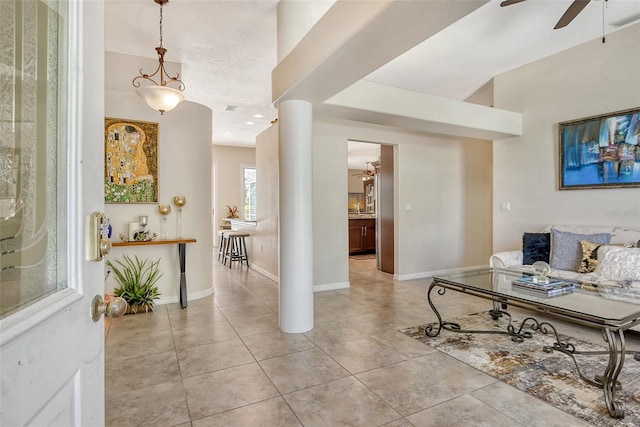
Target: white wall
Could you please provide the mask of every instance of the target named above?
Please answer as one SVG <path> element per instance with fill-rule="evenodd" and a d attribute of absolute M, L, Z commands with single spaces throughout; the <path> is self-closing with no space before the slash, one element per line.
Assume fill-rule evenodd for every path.
<path fill-rule="evenodd" d="M 132 77 L 141 67 L 150 69 L 155 61 L 144 58 L 115 54 L 107 52 L 105 64 L 107 77 L 115 69 L 114 74 L 106 79 L 105 106 L 105 116 L 159 123 L 158 153 L 159 157 L 159 203 L 172 205 L 172 211 L 167 220 L 167 234 L 169 238 L 176 236 L 177 220 L 177 209 L 172 203 L 173 196 L 186 195 L 187 203 L 183 209 L 182 224 L 183 236 L 197 238 L 197 243 L 187 245 L 187 287 L 190 300 L 213 293 L 212 275 L 213 249 L 211 218 L 211 156 L 212 112 L 209 108 L 187 101 L 180 104 L 172 111 L 161 115 L 147 106 L 135 93 L 130 79 L 117 78 L 125 68 Z M 164 274 L 157 285 L 162 293 L 159 303 L 176 302 L 179 298 L 179 270 L 177 245 L 155 245 L 142 247 L 115 247 L 107 258 L 111 260 L 119 258 L 124 254 L 152 259 L 161 258 L 161 269 Z M 129 222 L 136 221 L 139 215 L 149 215 L 149 228 L 160 235 L 161 217 L 157 209 L 157 204 L 105 204 L 105 211 L 111 220 L 114 234 L 111 240 L 119 241 L 119 234 L 126 231 Z M 105 291 L 110 293 L 117 284 L 111 277 L 106 284 Z"/>
<path fill-rule="evenodd" d="M 255 230 L 251 231 L 251 242 L 253 250 L 250 255 L 250 262 L 252 267 L 274 280 L 278 280 L 279 272 L 279 231 L 278 226 L 279 222 L 278 167 L 279 158 L 278 153 L 278 125 L 276 124 L 267 129 L 257 136 L 255 153 L 257 173 L 256 191 L 257 203 L 257 221 Z"/>
<path fill-rule="evenodd" d="M 313 227 L 314 249 L 314 291 L 349 287 L 347 196 L 348 192 L 347 143 L 349 139 L 396 145 L 396 201 L 396 276 L 400 279 L 427 277 L 435 272 L 452 268 L 485 265 L 491 253 L 491 184 L 492 158 L 491 143 L 486 141 L 446 139 L 412 134 L 379 126 L 315 117 L 313 125 Z M 254 261 L 273 274 L 277 273 L 277 127 L 275 126 L 258 137 L 256 156 L 258 171 L 258 230 L 253 242 L 256 246 L 264 244 L 264 253 L 253 256 Z M 268 211 L 264 204 L 271 206 L 273 210 Z"/>
<path fill-rule="evenodd" d="M 256 166 L 255 148 L 225 146 L 219 145 L 212 145 L 212 160 L 217 166 L 217 178 L 218 182 L 217 187 L 217 201 L 218 205 L 213 207 L 218 211 L 218 223 L 216 227 L 222 225 L 221 219 L 227 217 L 228 210 L 227 205 L 232 208 L 236 206 L 239 212 L 239 219 L 244 220 L 243 214 L 243 187 L 244 183 L 243 170 L 243 166 L 254 167 Z"/>
<path fill-rule="evenodd" d="M 313 127 L 313 202 L 314 274 L 314 290 L 325 290 L 349 287 L 348 246 L 348 188 L 347 141 L 352 135 L 345 135 L 343 128 L 331 126 L 318 118 L 314 118 Z"/>
<path fill-rule="evenodd" d="M 608 35 L 604 44 L 598 39 L 498 76 L 494 80 L 494 98 L 496 107 L 523 113 L 523 136 L 494 142 L 494 201 L 493 208 L 494 228 L 493 243 L 495 251 L 521 248 L 522 232 L 537 231 L 550 224 L 617 225 L 640 226 L 640 188 L 558 191 L 559 147 L 558 123 L 621 110 L 640 107 L 640 23 Z M 510 201 L 512 210 L 508 213 L 499 210 L 500 201 Z"/>
<path fill-rule="evenodd" d="M 434 272 L 452 268 L 485 265 L 491 253 L 491 190 L 492 180 L 491 143 L 487 141 L 453 139 L 414 134 L 380 126 L 344 121 L 316 118 L 314 122 L 314 285 L 339 284 L 348 281 L 348 220 L 344 210 L 347 192 L 347 143 L 348 139 L 395 145 L 395 205 L 396 275 L 400 280 L 428 276 Z"/>

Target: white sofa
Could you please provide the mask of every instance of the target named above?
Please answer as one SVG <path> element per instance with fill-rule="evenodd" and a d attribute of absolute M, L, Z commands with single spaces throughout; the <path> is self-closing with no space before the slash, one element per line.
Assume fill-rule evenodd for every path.
<path fill-rule="evenodd" d="M 552 227 L 559 231 L 580 234 L 588 234 L 607 233 L 611 234 L 610 245 L 619 245 L 626 244 L 635 246 L 640 240 L 640 228 L 604 226 L 553 225 L 555 226 L 548 226 L 538 232 L 544 233 L 550 232 Z M 522 250 L 495 253 L 490 257 L 490 266 L 495 268 L 512 269 L 523 272 L 531 272 L 531 266 L 523 265 L 523 254 Z M 576 271 L 552 269 L 550 276 L 566 279 L 592 283 L 600 283 L 618 278 L 601 277 L 597 268 L 595 272 L 589 273 L 579 273 Z M 603 246 L 598 251 L 598 256 L 599 262 L 603 262 L 606 257 L 606 252 L 612 247 L 608 246 Z M 638 270 L 640 273 L 640 265 L 637 265 Z"/>

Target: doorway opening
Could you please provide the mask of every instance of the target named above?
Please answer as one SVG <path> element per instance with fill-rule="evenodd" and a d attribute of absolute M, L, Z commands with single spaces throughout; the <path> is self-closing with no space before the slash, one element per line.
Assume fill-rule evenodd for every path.
<path fill-rule="evenodd" d="M 353 261 L 357 263 L 358 268 L 375 269 L 394 274 L 394 221 L 393 214 L 394 210 L 393 151 L 393 146 L 376 143 L 348 140 L 348 195 L 349 247 L 350 267 Z"/>

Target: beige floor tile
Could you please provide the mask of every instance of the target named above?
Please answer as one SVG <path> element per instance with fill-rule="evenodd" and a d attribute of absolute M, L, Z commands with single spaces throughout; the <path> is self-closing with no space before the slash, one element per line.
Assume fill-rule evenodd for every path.
<path fill-rule="evenodd" d="M 158 353 L 145 356 L 141 356 L 125 359 L 119 359 L 107 358 L 105 365 L 105 390 L 106 394 L 111 394 L 134 390 L 158 384 L 181 381 L 180 372 L 175 351 Z"/>
<path fill-rule="evenodd" d="M 257 360 L 261 360 L 314 348 L 315 346 L 311 341 L 302 334 L 292 334 L 276 331 L 268 333 L 248 336 L 242 339 L 245 344 Z"/>
<path fill-rule="evenodd" d="M 178 326 L 173 328 L 173 333 L 175 344 L 178 349 L 202 344 L 218 342 L 238 338 L 238 335 L 227 321 L 191 323 L 185 326 Z"/>
<path fill-rule="evenodd" d="M 184 379 L 184 386 L 186 393 L 189 410 L 192 419 L 199 419 L 279 396 L 278 392 L 257 364 L 253 363 L 223 370 L 191 377 Z"/>
<path fill-rule="evenodd" d="M 214 263 L 214 295 L 189 302 L 187 310 L 177 304 L 159 305 L 154 313 L 134 315 L 112 320 L 106 329 L 106 425 L 247 426 L 298 426 L 330 425 L 408 427 L 414 425 L 506 425 L 561 425 L 580 426 L 584 423 L 555 408 L 514 389 L 430 347 L 399 333 L 398 329 L 434 321 L 436 317 L 428 305 L 426 295 L 431 279 L 397 282 L 389 275 L 375 270 L 375 260 L 350 262 L 350 288 L 314 294 L 315 328 L 304 334 L 284 334 L 279 331 L 278 306 L 278 285 L 250 268 L 228 268 Z M 448 290 L 444 295 L 434 295 L 434 300 L 445 318 L 489 310 L 490 302 Z M 600 333 L 553 320 L 559 332 L 602 344 Z M 640 342 L 640 336 L 627 335 L 627 343 L 632 347 Z M 510 307 L 514 319 L 530 313 Z M 337 361 L 358 373 L 354 376 Z"/>
<path fill-rule="evenodd" d="M 364 337 L 358 339 L 327 345 L 322 347 L 326 352 L 346 369 L 353 374 L 359 373 L 383 366 L 400 362 L 407 359 L 397 352 L 383 345 L 378 341 L 370 337 Z"/>
<path fill-rule="evenodd" d="M 313 349 L 265 360 L 259 362 L 264 371 L 281 393 L 285 394 L 348 376 L 350 374 L 330 357 L 325 353 L 319 349 Z"/>
<path fill-rule="evenodd" d="M 379 426 L 400 418 L 399 414 L 382 400 L 353 377 L 349 377 L 295 392 L 284 396 L 285 399 L 305 427 L 346 426 Z"/>
<path fill-rule="evenodd" d="M 245 290 L 244 292 L 240 292 L 231 294 L 220 295 L 216 295 L 215 302 L 217 307 L 221 307 L 239 305 L 249 303 L 254 304 L 258 304 L 262 303 L 262 298 L 257 296 L 249 291 Z"/>
<path fill-rule="evenodd" d="M 402 418 L 395 420 L 383 425 L 382 427 L 415 427 L 410 422 L 403 418 Z"/>
<path fill-rule="evenodd" d="M 240 339 L 234 339 L 225 341 L 200 345 L 186 348 L 178 349 L 178 359 L 183 378 L 191 377 L 197 375 L 255 362 L 254 358 Z"/>
<path fill-rule="evenodd" d="M 364 337 L 366 334 L 356 328 L 346 320 L 336 320 L 338 321 L 322 322 L 316 322 L 314 329 L 305 333 L 305 336 L 316 344 L 320 346 L 333 343 L 341 342 Z"/>
<path fill-rule="evenodd" d="M 486 387 L 474 391 L 470 394 L 477 399 L 505 414 L 526 426 L 535 425 L 557 425 L 566 426 L 585 427 L 589 425 L 583 421 L 564 412 L 502 382 L 497 382 Z"/>
<path fill-rule="evenodd" d="M 170 329 L 147 332 L 141 332 L 135 329 L 132 331 L 111 331 L 106 341 L 105 359 L 124 359 L 139 356 L 170 351 L 174 351 L 175 347 L 172 332 Z"/>
<path fill-rule="evenodd" d="M 412 360 L 431 372 L 431 378 L 433 382 L 445 384 L 445 388 L 458 395 L 466 393 L 493 383 L 497 381 L 495 378 L 471 367 L 468 365 L 450 356 L 438 351 Z"/>
<path fill-rule="evenodd" d="M 281 397 L 276 398 L 257 403 L 209 417 L 193 421 L 193 427 L 218 427 L 222 426 L 229 427 L 296 427 L 301 425 L 291 410 Z"/>
<path fill-rule="evenodd" d="M 214 309 L 188 308 L 185 310 L 169 314 L 170 323 L 172 328 L 186 327 L 192 325 L 197 325 L 218 322 L 227 322 L 227 320 L 219 309 L 215 308 Z"/>
<path fill-rule="evenodd" d="M 357 375 L 356 377 L 404 416 L 414 413 L 487 385 L 495 380 L 451 358 L 451 369 L 442 370 L 439 366 L 443 365 L 443 362 L 434 363 L 433 367 L 429 367 L 425 359 L 424 363 L 416 363 L 416 359 L 380 368 Z M 440 352 L 425 356 L 419 359 L 439 358 Z M 467 368 L 458 371 L 461 365 Z"/>
<path fill-rule="evenodd" d="M 264 315 L 230 319 L 229 322 L 240 337 L 244 337 L 258 334 L 279 331 L 279 324 L 278 315 L 275 313 L 270 313 Z"/>
<path fill-rule="evenodd" d="M 169 317 L 167 313 L 166 306 L 156 306 L 156 309 L 152 312 L 127 315 L 114 319 L 110 319 L 110 332 L 119 333 L 136 333 L 155 332 L 170 329 Z"/>
<path fill-rule="evenodd" d="M 396 330 L 385 329 L 371 333 L 372 337 L 378 340 L 387 347 L 393 349 L 406 358 L 415 358 L 438 351 L 436 349 L 420 342 Z"/>
<path fill-rule="evenodd" d="M 191 421 L 187 407 L 183 385 L 179 382 L 156 385 L 132 391 L 108 395 L 105 400 L 105 423 L 107 427 L 126 426 L 173 426 Z"/>
<path fill-rule="evenodd" d="M 243 318 L 268 314 L 270 314 L 274 312 L 266 305 L 260 302 L 254 302 L 252 303 L 243 303 L 221 307 L 219 308 L 223 313 L 228 320 L 232 319 Z"/>
<path fill-rule="evenodd" d="M 514 427 L 522 425 L 511 418 L 468 395 L 464 395 L 440 404 L 412 415 L 406 417 L 415 427 L 463 426 L 486 427 Z M 542 425 L 544 424 L 536 423 L 532 425 Z"/>

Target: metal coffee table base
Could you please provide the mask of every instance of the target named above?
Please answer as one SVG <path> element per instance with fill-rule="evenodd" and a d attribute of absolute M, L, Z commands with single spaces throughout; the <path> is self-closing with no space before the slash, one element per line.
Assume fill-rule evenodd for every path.
<path fill-rule="evenodd" d="M 532 331 L 536 331 L 545 335 L 553 333 L 555 340 L 552 346 L 544 346 L 542 350 L 548 353 L 555 351 L 561 352 L 572 359 L 580 378 L 588 384 L 603 389 L 605 403 L 610 415 L 614 418 L 619 419 L 624 418 L 624 411 L 623 404 L 615 399 L 615 392 L 621 389 L 621 385 L 617 380 L 624 364 L 626 355 L 633 355 L 636 361 L 640 361 L 640 353 L 632 351 L 627 352 L 625 346 L 624 329 L 613 330 L 609 327 L 603 327 L 602 332 L 604 340 L 608 346 L 608 350 L 598 351 L 577 351 L 573 344 L 561 341 L 555 327 L 548 322 L 541 322 L 533 317 L 526 317 L 518 329 L 513 325 L 511 315 L 506 311 L 499 308 L 499 304 L 494 304 L 494 308 L 487 313 L 495 320 L 503 316 L 509 317 L 507 329 L 502 331 L 490 330 L 472 330 L 464 329 L 457 323 L 444 321 L 432 301 L 431 294 L 434 288 L 438 287 L 437 294 L 445 295 L 446 289 L 440 282 L 432 282 L 427 294 L 428 303 L 438 319 L 438 323 L 434 326 L 428 325 L 425 330 L 426 336 L 435 337 L 443 330 L 460 333 L 497 334 L 510 336 L 512 341 L 520 343 L 533 336 Z M 587 378 L 581 371 L 577 361 L 574 355 L 609 355 L 608 362 L 603 375 L 598 375 L 593 379 Z M 529 324 L 531 331 L 523 330 Z"/>

